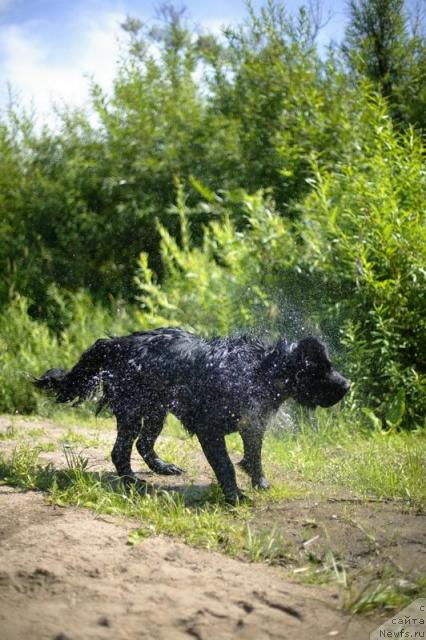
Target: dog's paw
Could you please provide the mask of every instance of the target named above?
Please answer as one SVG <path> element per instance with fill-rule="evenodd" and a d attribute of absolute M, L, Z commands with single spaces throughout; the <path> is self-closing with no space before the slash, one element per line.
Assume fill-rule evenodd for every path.
<path fill-rule="evenodd" d="M 238 505 L 246 502 L 250 502 L 250 499 L 239 489 L 236 491 L 229 492 L 224 492 L 225 502 L 229 505 L 234 506 L 238 506 Z"/>
<path fill-rule="evenodd" d="M 243 457 L 237 464 L 248 474 L 250 474 L 250 467 L 246 460 Z"/>
<path fill-rule="evenodd" d="M 131 473 L 131 474 L 124 475 L 119 478 L 120 482 L 123 484 L 125 489 L 129 491 L 131 487 L 139 493 L 142 494 L 146 493 L 149 485 L 143 480 L 137 477 L 135 474 Z"/>
<path fill-rule="evenodd" d="M 160 475 L 181 475 L 185 471 L 172 463 L 167 463 L 159 458 L 154 458 L 156 459 L 150 462 L 149 466 L 151 470 Z"/>
<path fill-rule="evenodd" d="M 164 463 L 161 469 L 161 471 L 157 472 L 163 475 L 180 475 L 184 473 L 184 470 L 171 463 Z"/>
<path fill-rule="evenodd" d="M 266 490 L 270 488 L 270 484 L 264 476 L 263 476 L 258 479 L 254 481 L 253 482 L 253 488 L 262 490 Z"/>

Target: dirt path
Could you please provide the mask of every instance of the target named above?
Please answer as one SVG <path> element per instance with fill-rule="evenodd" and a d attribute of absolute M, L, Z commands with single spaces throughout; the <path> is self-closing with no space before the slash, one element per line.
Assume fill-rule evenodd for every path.
<path fill-rule="evenodd" d="M 136 546 L 127 545 L 127 536 L 133 525 L 99 517 L 87 510 L 55 507 L 47 504 L 42 495 L 34 492 L 21 493 L 3 486 L 0 490 L 0 633 L 2 640 L 51 639 L 61 640 L 134 639 L 170 640 L 175 638 L 222 639 L 232 638 L 258 640 L 277 638 L 368 638 L 369 631 L 376 626 L 372 619 L 354 618 L 339 613 L 335 608 L 336 593 L 331 590 L 300 586 L 288 582 L 279 568 L 240 562 L 218 554 L 201 551 L 162 537 L 151 538 Z"/>
<path fill-rule="evenodd" d="M 250 640 L 332 638 L 363 639 L 383 621 L 383 617 L 350 616 L 339 611 L 341 595 L 335 581 L 322 585 L 331 554 L 341 571 L 348 571 L 353 582 L 362 581 L 365 575 L 380 576 L 388 566 L 407 582 L 426 573 L 426 538 L 425 515 L 406 508 L 403 502 L 360 501 L 349 494 L 306 486 L 300 496 L 254 507 L 250 526 L 255 530 L 285 534 L 286 554 L 284 566 L 251 564 L 219 554 L 196 549 L 162 536 L 149 538 L 137 546 L 128 545 L 128 536 L 140 523 L 99 516 L 91 510 L 51 506 L 40 492 L 21 492 L 0 484 L 0 640 L 58 640 L 135 639 L 170 640 L 188 638 L 219 640 L 231 638 Z M 101 426 L 68 425 L 46 420 L 0 417 L 0 451 L 8 456 L 17 445 L 41 446 L 40 462 L 62 469 L 67 465 L 64 443 L 71 442 L 69 451 L 81 452 L 92 471 L 113 471 L 110 454 L 115 432 L 109 423 Z M 186 468 L 185 474 L 172 480 L 173 489 L 193 498 L 197 489 L 202 495 L 210 485 L 212 473 L 201 453 L 179 440 L 162 438 L 166 455 Z M 170 490 L 171 478 L 151 475 L 135 453 L 134 468 L 149 482 Z M 316 585 L 297 584 L 294 576 L 304 576 L 318 566 L 314 574 Z"/>

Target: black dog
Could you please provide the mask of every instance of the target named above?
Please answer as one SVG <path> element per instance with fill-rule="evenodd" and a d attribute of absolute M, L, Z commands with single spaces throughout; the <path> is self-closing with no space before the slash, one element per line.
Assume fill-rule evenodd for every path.
<path fill-rule="evenodd" d="M 292 344 L 283 339 L 271 345 L 249 337 L 203 339 L 178 328 L 162 328 L 152 331 L 140 332 L 127 336 L 99 340 L 84 353 L 79 361 L 68 373 L 60 369 L 49 370 L 34 383 L 39 389 L 53 390 L 58 402 L 83 401 L 102 383 L 103 391 L 100 407 L 108 405 L 116 416 L 118 433 L 112 453 L 112 460 L 120 476 L 135 480 L 130 464 L 131 449 L 135 440 L 137 449 L 151 470 L 161 474 L 179 474 L 183 470 L 160 459 L 155 453 L 154 446 L 168 412 L 173 413 L 191 434 L 196 434 L 228 502 L 235 503 L 242 495 L 236 484 L 235 470 L 226 449 L 225 435 L 239 430 L 244 446 L 244 456 L 240 464 L 251 478 L 253 486 L 264 489 L 269 487 L 262 470 L 261 447 L 267 418 L 289 397 L 306 407 L 329 407 L 340 401 L 349 389 L 349 382 L 331 367 L 324 345 L 313 336 Z"/>

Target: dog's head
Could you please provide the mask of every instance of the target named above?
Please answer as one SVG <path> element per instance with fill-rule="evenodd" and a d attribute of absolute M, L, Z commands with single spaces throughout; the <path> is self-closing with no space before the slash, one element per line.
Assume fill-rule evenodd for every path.
<path fill-rule="evenodd" d="M 321 341 L 313 337 L 309 337 L 286 347 L 285 359 L 283 363 L 283 372 L 285 372 L 285 384 L 286 390 L 299 404 L 311 408 L 318 406 L 329 407 L 340 401 L 348 391 L 350 387 L 350 382 L 333 368 L 324 345 Z"/>

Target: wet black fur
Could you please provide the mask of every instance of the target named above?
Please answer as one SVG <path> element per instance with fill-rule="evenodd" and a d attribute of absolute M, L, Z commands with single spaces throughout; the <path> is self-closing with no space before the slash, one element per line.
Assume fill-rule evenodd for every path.
<path fill-rule="evenodd" d="M 268 485 L 262 470 L 261 450 L 266 421 L 290 397 L 306 407 L 328 407 L 338 402 L 348 390 L 349 384 L 345 378 L 332 368 L 324 346 L 318 339 L 310 337 L 290 345 L 284 338 L 271 345 L 247 336 L 206 340 L 178 328 L 162 328 L 96 341 L 69 372 L 59 369 L 51 369 L 33 383 L 39 388 L 52 391 L 58 402 L 82 401 L 90 397 L 102 382 L 103 394 L 99 408 L 108 405 L 116 416 L 118 433 L 111 457 L 119 475 L 134 480 L 130 464 L 131 449 L 135 440 L 137 449 L 151 470 L 161 474 L 179 474 L 183 470 L 160 459 L 155 452 L 154 446 L 168 412 L 173 413 L 191 434 L 196 434 L 228 501 L 235 502 L 242 495 L 236 484 L 235 470 L 226 449 L 225 434 L 240 431 L 244 447 L 244 457 L 240 464 L 250 476 L 254 486 L 266 489 Z"/>

